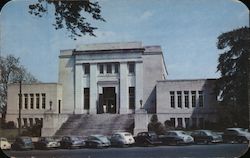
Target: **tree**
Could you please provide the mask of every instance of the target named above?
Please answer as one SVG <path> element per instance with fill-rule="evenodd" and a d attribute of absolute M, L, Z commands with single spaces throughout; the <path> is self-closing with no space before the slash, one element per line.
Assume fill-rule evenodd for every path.
<path fill-rule="evenodd" d="M 23 67 L 20 63 L 20 58 L 17 58 L 11 55 L 9 55 L 5 58 L 1 56 L 0 57 L 0 81 L 0 111 L 2 114 L 4 120 L 5 118 L 7 107 L 7 94 L 8 84 L 17 82 L 21 80 L 22 80 L 23 83 L 31 83 L 38 82 L 38 80 Z"/>
<path fill-rule="evenodd" d="M 165 129 L 162 123 L 158 121 L 158 118 L 156 114 L 153 114 L 151 118 L 150 123 L 148 125 L 148 131 L 152 131 L 159 135 L 161 135 L 165 134 Z"/>
<path fill-rule="evenodd" d="M 103 17 L 101 15 L 101 7 L 98 2 L 92 2 L 89 0 L 37 0 L 37 2 L 29 5 L 29 13 L 38 17 L 42 17 L 46 14 L 51 10 L 54 12 L 55 20 L 54 24 L 52 25 L 54 26 L 56 30 L 61 29 L 65 27 L 68 32 L 70 32 L 69 37 L 75 40 L 76 40 L 76 37 L 80 37 L 87 34 L 91 36 L 95 36 L 94 31 L 98 28 L 91 25 L 90 22 L 92 19 L 98 21 L 105 21 Z M 11 0 L 5 0 L 4 3 L 6 3 Z"/>
<path fill-rule="evenodd" d="M 233 126 L 239 126 L 243 127 L 248 128 L 249 109 L 248 104 L 248 77 L 249 69 L 248 67 L 250 47 L 250 32 L 248 27 L 244 27 L 228 32 L 222 34 L 218 37 L 217 48 L 224 51 L 219 57 L 217 69 L 221 74 L 221 77 L 217 80 L 216 85 L 216 92 L 220 96 L 220 100 L 221 110 L 225 111 L 220 114 L 220 116 L 225 118 L 228 117 L 227 122 L 228 120 L 228 125 Z M 227 113 L 224 112 L 227 111 Z"/>

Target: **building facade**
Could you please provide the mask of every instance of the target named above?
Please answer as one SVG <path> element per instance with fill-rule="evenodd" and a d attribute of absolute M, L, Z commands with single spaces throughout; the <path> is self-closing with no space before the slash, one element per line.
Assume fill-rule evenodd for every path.
<path fill-rule="evenodd" d="M 164 122 L 167 120 L 171 121 L 175 127 L 183 127 L 198 126 L 202 128 L 206 121 L 216 122 L 216 109 L 217 99 L 213 92 L 214 79 L 184 80 L 167 80 L 167 70 L 162 51 L 160 46 L 143 46 L 141 42 L 130 42 L 126 43 L 108 43 L 100 44 L 80 45 L 73 49 L 61 51 L 59 57 L 59 78 L 58 83 L 44 83 L 23 85 L 22 92 L 22 125 L 32 125 L 35 119 L 44 119 L 44 115 L 49 116 L 45 120 L 49 123 L 53 113 L 54 123 L 47 126 L 54 134 L 59 127 L 67 119 L 69 115 L 76 114 L 134 114 L 139 116 L 135 118 L 135 129 L 138 131 L 147 130 L 147 123 L 152 114 L 157 114 L 160 121 Z M 17 122 L 18 117 L 19 93 L 19 87 L 15 84 L 11 84 L 8 89 L 8 106 L 6 120 Z M 144 108 L 144 112 L 140 111 Z M 140 123 L 143 120 L 144 124 Z"/>

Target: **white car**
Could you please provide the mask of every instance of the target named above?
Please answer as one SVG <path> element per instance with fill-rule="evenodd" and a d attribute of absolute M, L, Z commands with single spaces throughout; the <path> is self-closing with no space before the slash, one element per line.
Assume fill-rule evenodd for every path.
<path fill-rule="evenodd" d="M 117 132 L 115 133 L 111 136 L 110 141 L 112 146 L 122 146 L 131 145 L 135 143 L 135 141 L 131 133 L 125 132 Z"/>
<path fill-rule="evenodd" d="M 11 145 L 6 138 L 1 137 L 0 140 L 0 148 L 4 150 L 6 150 L 11 149 Z"/>
<path fill-rule="evenodd" d="M 186 144 L 190 144 L 194 143 L 194 138 L 186 133 L 186 132 L 179 130 L 172 130 L 174 131 L 170 131 L 166 132 L 170 134 L 168 135 L 179 136 L 177 137 L 181 138 L 182 142 L 180 142 Z"/>

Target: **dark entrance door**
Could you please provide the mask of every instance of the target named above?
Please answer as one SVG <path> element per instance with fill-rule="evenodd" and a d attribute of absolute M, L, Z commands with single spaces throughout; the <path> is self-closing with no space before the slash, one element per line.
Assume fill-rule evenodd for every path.
<path fill-rule="evenodd" d="M 103 107 L 100 109 L 103 109 L 103 113 L 116 113 L 116 98 L 115 87 L 103 87 L 102 103 L 102 105 L 99 105 Z"/>

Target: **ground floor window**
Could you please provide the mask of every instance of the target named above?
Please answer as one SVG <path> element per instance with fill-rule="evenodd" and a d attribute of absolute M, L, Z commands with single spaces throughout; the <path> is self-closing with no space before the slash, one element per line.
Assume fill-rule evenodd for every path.
<path fill-rule="evenodd" d="M 185 124 L 186 128 L 190 128 L 190 119 L 189 118 L 185 118 Z"/>
<path fill-rule="evenodd" d="M 182 128 L 183 127 L 182 118 L 177 118 L 178 126 L 180 128 Z"/>
<path fill-rule="evenodd" d="M 89 88 L 84 88 L 84 108 L 85 110 L 89 109 Z"/>
<path fill-rule="evenodd" d="M 174 126 L 175 128 L 175 118 L 170 118 L 170 120 L 173 128 Z"/>
<path fill-rule="evenodd" d="M 129 109 L 135 109 L 135 87 L 129 87 Z"/>

